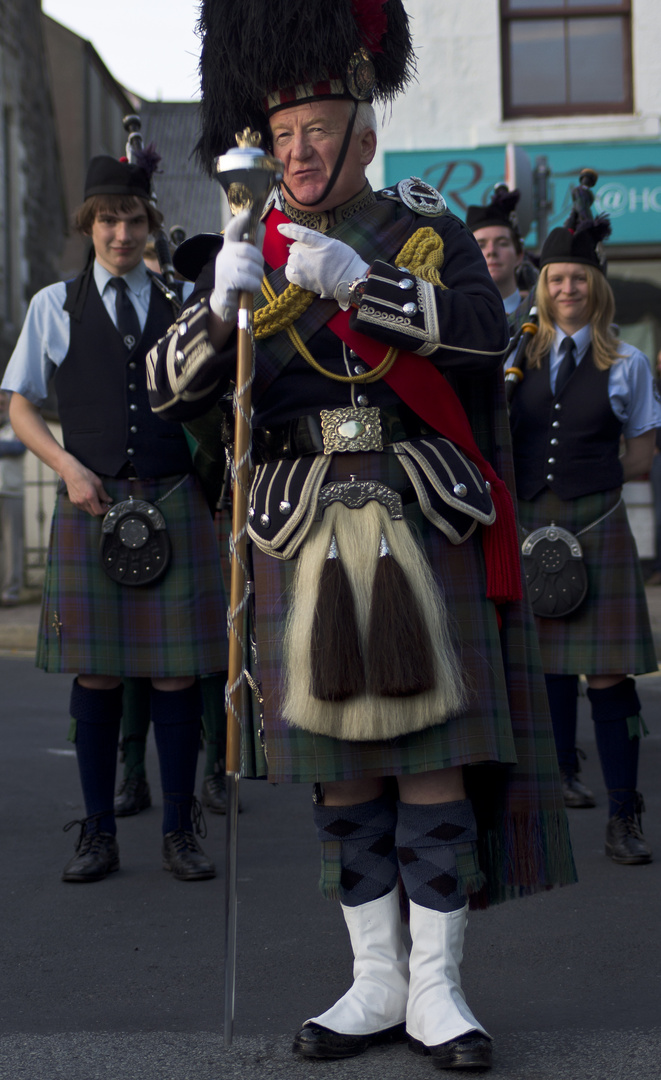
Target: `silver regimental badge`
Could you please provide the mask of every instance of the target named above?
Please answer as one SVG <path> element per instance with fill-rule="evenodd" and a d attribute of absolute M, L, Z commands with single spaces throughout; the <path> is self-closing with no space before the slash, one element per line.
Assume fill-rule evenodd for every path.
<path fill-rule="evenodd" d="M 448 209 L 444 198 L 437 189 L 416 177 L 410 177 L 398 183 L 396 189 L 397 196 L 406 206 L 422 216 L 436 217 L 442 214 Z"/>

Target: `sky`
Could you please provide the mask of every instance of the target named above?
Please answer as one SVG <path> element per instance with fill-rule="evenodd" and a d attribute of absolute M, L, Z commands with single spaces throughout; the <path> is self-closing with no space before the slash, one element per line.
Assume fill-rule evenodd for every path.
<path fill-rule="evenodd" d="M 194 31 L 198 16 L 199 0 L 42 0 L 42 10 L 49 16 L 90 41 L 113 76 L 127 89 L 147 100 L 189 101 L 199 99 L 199 80 L 197 71 L 200 42 Z"/>

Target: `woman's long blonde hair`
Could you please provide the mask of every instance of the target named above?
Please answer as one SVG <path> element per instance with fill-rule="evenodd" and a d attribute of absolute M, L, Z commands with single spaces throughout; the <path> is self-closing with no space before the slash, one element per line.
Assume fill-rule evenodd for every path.
<path fill-rule="evenodd" d="M 593 361 L 599 370 L 606 370 L 616 362 L 619 349 L 619 341 L 612 328 L 615 311 L 615 303 L 611 288 L 602 272 L 589 264 L 584 264 L 588 283 L 588 321 L 590 328 Z M 531 340 L 526 348 L 527 366 L 539 369 L 543 356 L 550 351 L 556 333 L 552 311 L 552 302 L 549 294 L 547 281 L 549 266 L 555 264 L 548 264 L 542 268 L 536 287 L 535 298 L 540 326 L 538 332 Z"/>

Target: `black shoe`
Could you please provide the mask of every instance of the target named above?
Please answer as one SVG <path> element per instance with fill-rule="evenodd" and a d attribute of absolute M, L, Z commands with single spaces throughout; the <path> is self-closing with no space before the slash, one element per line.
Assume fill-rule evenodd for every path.
<path fill-rule="evenodd" d="M 105 832 L 96 832 L 83 835 L 74 855 L 66 865 L 62 873 L 62 881 L 69 882 L 91 882 L 102 880 L 110 873 L 119 869 L 119 857 L 118 846 L 115 836 Z"/>
<path fill-rule="evenodd" d="M 409 1037 L 409 1049 L 418 1054 L 430 1055 L 435 1066 L 440 1069 L 476 1069 L 485 1070 L 492 1067 L 492 1045 L 491 1040 L 478 1031 L 470 1031 L 465 1034 L 441 1044 L 429 1047 L 419 1041 Z"/>
<path fill-rule="evenodd" d="M 646 864 L 652 862 L 652 852 L 643 835 L 639 823 L 632 817 L 626 818 L 615 816 L 610 818 L 607 824 L 605 852 L 615 863 L 627 865 Z"/>
<path fill-rule="evenodd" d="M 561 773 L 562 790 L 565 806 L 568 808 L 590 808 L 595 807 L 595 799 L 593 794 L 590 789 L 579 780 L 575 774 Z"/>
<path fill-rule="evenodd" d="M 172 872 L 174 877 L 179 880 L 185 881 L 210 879 L 216 876 L 215 866 L 208 858 L 199 845 L 193 833 L 179 829 L 168 833 L 163 838 L 163 868 Z"/>
<path fill-rule="evenodd" d="M 201 804 L 212 812 L 219 814 L 226 814 L 227 807 L 226 792 L 226 782 L 224 773 L 219 772 L 204 777 L 202 784 L 201 795 Z"/>
<path fill-rule="evenodd" d="M 132 816 L 152 806 L 149 784 L 145 777 L 130 777 L 124 779 L 114 799 L 114 810 L 115 816 Z"/>
<path fill-rule="evenodd" d="M 405 1036 L 405 1024 L 401 1023 L 381 1032 L 365 1035 L 354 1035 L 335 1032 L 315 1023 L 308 1023 L 303 1026 L 295 1036 L 292 1048 L 293 1053 L 306 1058 L 332 1060 L 342 1059 L 357 1056 L 373 1045 L 401 1041 Z"/>

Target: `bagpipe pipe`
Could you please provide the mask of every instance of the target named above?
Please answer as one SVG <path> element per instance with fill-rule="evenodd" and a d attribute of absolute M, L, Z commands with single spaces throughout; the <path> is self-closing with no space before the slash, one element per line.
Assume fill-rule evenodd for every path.
<path fill-rule="evenodd" d="M 152 178 L 161 160 L 153 144 L 144 145 L 141 129 L 142 123 L 139 115 L 131 114 L 123 117 L 123 126 L 127 133 L 126 156 L 129 163 L 140 166 L 145 169 L 150 178 L 151 202 L 156 209 L 158 204 Z M 172 260 L 171 241 L 176 248 L 186 237 L 185 230 L 180 226 L 173 226 L 168 233 L 162 224 L 152 233 L 161 274 L 171 294 L 170 299 L 174 302 L 181 303 L 176 287 L 176 273 Z"/>
<path fill-rule="evenodd" d="M 505 359 L 506 366 L 504 376 L 507 402 L 510 406 L 516 388 L 524 380 L 527 346 L 538 331 L 538 313 L 533 289 L 532 302 L 525 321 L 511 340 Z M 598 174 L 592 169 L 584 167 L 579 176 L 579 183 L 572 191 L 572 210 L 565 227 L 575 228 L 578 223 L 593 220 L 592 206 L 594 202 L 593 188 L 598 180 Z"/>

